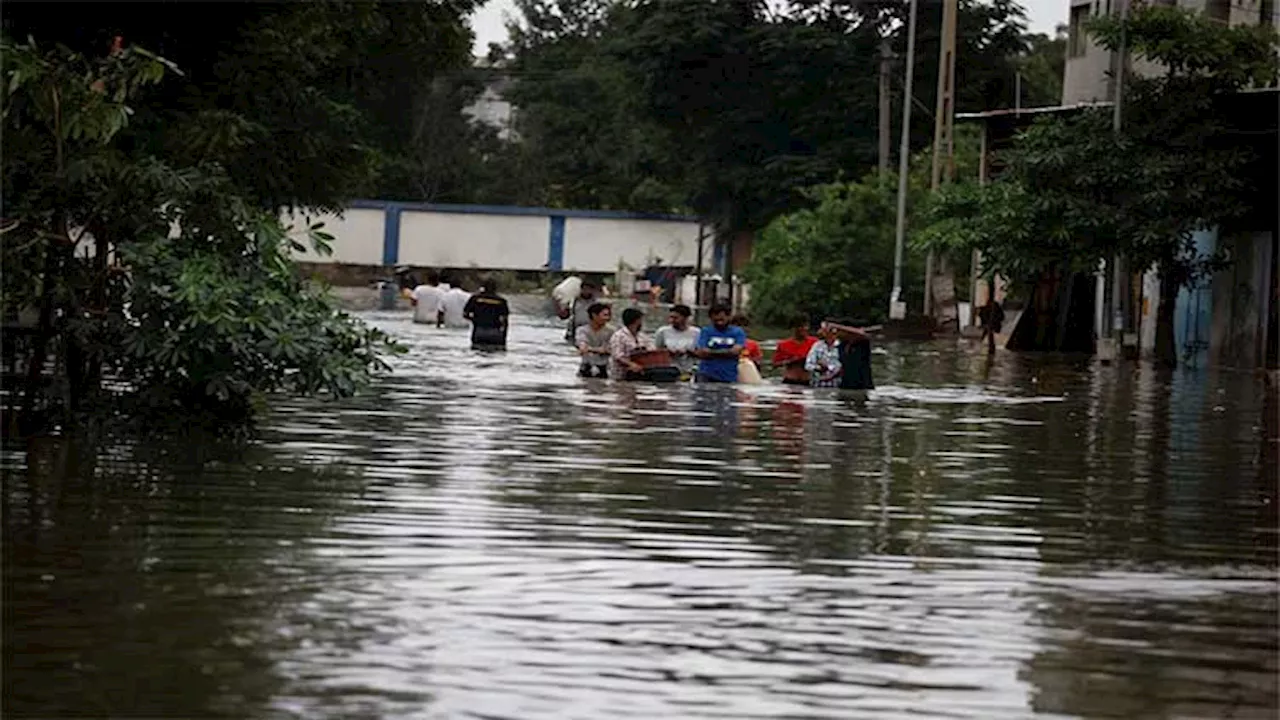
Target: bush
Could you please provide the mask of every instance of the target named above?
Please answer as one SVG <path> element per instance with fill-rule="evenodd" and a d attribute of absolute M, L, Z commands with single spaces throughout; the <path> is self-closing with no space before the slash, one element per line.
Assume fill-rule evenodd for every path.
<path fill-rule="evenodd" d="M 751 311 L 758 323 L 782 326 L 798 313 L 814 318 L 840 316 L 871 324 L 886 319 L 893 272 L 896 211 L 896 181 L 891 177 L 883 180 L 872 176 L 861 182 L 823 185 L 805 191 L 815 206 L 774 219 L 758 238 L 744 278 L 751 284 Z M 904 292 L 911 308 L 921 308 L 923 264 L 922 259 L 908 257 L 903 276 Z"/>

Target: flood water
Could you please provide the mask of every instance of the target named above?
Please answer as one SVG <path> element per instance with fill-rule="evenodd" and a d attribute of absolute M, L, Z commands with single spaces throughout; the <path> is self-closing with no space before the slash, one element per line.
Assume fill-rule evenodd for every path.
<path fill-rule="evenodd" d="M 1097 368 L 1086 359 L 1002 353 L 992 362 L 947 343 L 884 345 L 874 357 L 877 390 L 864 397 L 785 387 L 640 386 L 581 381 L 554 321 L 520 317 L 506 354 L 473 355 L 464 333 L 413 326 L 405 314 L 368 315 L 412 347 L 371 394 L 343 404 L 280 401 L 252 448 L 126 439 L 95 445 L 49 439 L 9 448 L 4 457 L 4 700 L 6 717 L 321 718 L 1016 718 L 1029 717 L 1275 718 L 1278 700 L 1277 577 L 1275 401 L 1251 375 Z"/>

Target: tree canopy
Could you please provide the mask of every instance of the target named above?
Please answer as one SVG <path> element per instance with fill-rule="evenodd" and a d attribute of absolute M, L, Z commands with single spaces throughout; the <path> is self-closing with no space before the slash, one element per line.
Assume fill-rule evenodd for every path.
<path fill-rule="evenodd" d="M 906 2 L 853 3 L 836 0 L 797 0 L 780 6 L 759 0 L 726 2 L 661 0 L 613 1 L 521 0 L 511 42 L 490 56 L 510 72 L 521 145 L 528 163 L 519 172 L 538 175 L 530 184 L 541 204 L 640 209 L 690 209 L 726 229 L 759 229 L 774 217 L 814 202 L 803 189 L 861 175 L 876 165 L 880 45 L 883 38 L 900 54 L 905 51 Z M 985 3 L 961 1 L 957 67 L 960 111 L 1012 104 L 1017 63 L 1035 56 L 1021 7 L 1007 0 Z M 924 147 L 932 136 L 932 98 L 935 91 L 941 4 L 925 4 L 921 13 L 915 100 L 925 111 L 914 113 L 913 151 Z M 1057 85 L 1041 94 L 1057 94 Z"/>
<path fill-rule="evenodd" d="M 350 197 L 376 196 L 412 199 L 422 190 L 417 180 L 422 166 L 422 118 L 443 100 L 457 109 L 468 100 L 439 94 L 437 80 L 468 87 L 472 96 L 479 91 L 478 82 L 464 83 L 470 70 L 472 34 L 464 21 L 478 0 L 403 3 L 345 0 L 299 3 L 209 2 L 103 4 L 99 3 L 9 3 L 4 11 L 4 31 L 19 42 L 30 36 L 43 45 L 57 42 L 88 56 L 101 56 L 117 35 L 127 44 L 149 48 L 183 68 L 185 83 L 167 83 L 138 98 L 138 140 L 189 163 L 215 156 L 231 178 L 265 207 L 296 206 L 340 209 Z M 466 123 L 431 126 L 436 140 L 442 131 L 455 133 L 454 145 L 471 149 Z M 463 198 L 466 188 L 447 188 L 442 194 Z M 453 181 L 466 186 L 470 176 Z"/>

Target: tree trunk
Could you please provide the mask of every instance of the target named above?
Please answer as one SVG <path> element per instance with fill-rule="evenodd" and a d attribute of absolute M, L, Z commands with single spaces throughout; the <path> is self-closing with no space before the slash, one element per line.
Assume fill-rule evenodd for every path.
<path fill-rule="evenodd" d="M 1177 349 L 1174 333 L 1175 306 L 1181 283 L 1173 274 L 1162 269 L 1160 273 L 1160 281 L 1159 302 L 1156 317 L 1156 327 L 1153 354 L 1156 363 L 1161 366 L 1177 367 Z"/>

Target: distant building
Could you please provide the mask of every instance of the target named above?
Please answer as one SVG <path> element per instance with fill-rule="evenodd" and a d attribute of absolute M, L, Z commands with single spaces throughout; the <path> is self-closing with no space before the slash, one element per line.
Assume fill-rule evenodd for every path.
<path fill-rule="evenodd" d="M 1109 14 L 1118 14 L 1126 0 L 1069 0 L 1068 25 L 1068 41 L 1063 82 L 1062 104 L 1067 105 L 1114 100 L 1118 55 L 1101 47 L 1088 36 L 1086 25 L 1091 18 Z M 1167 5 L 1202 11 L 1211 17 L 1233 26 L 1246 24 L 1276 27 L 1280 22 L 1277 12 L 1278 0 L 1157 0 L 1151 3 L 1140 0 L 1129 0 L 1131 9 L 1146 4 Z M 1161 70 L 1157 64 L 1141 61 L 1131 61 L 1131 68 L 1135 73 L 1154 74 Z"/>
<path fill-rule="evenodd" d="M 514 127 L 515 107 L 504 97 L 511 83 L 511 76 L 503 68 L 484 59 L 478 59 L 475 67 L 482 72 L 485 78 L 485 87 L 479 98 L 464 110 L 465 114 L 477 121 L 488 125 L 497 129 L 499 138 L 503 140 L 518 140 Z"/>

